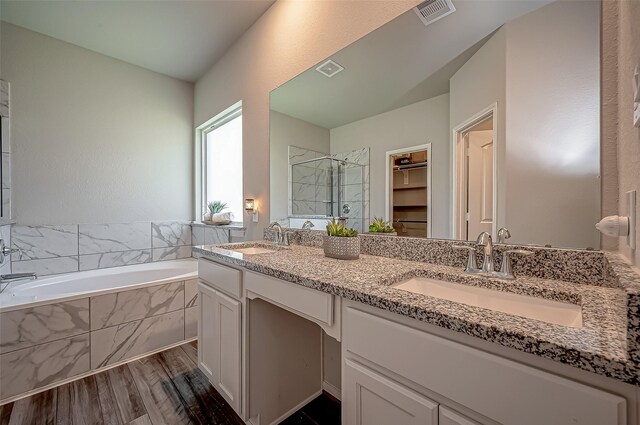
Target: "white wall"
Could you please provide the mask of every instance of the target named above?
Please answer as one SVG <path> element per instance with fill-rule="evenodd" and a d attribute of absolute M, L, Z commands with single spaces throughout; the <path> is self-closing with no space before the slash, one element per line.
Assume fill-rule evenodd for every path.
<path fill-rule="evenodd" d="M 510 230 L 514 240 L 537 244 L 551 244 L 555 246 L 588 247 L 599 248 L 599 233 L 593 228 L 600 215 L 600 86 L 599 75 L 600 23 L 600 3 L 593 1 L 559 1 L 546 6 L 507 24 L 506 51 L 506 102 L 507 108 L 506 141 L 507 159 L 506 166 L 507 194 L 506 218 L 503 222 Z"/>
<path fill-rule="evenodd" d="M 450 168 L 449 149 L 449 95 L 445 94 L 381 114 L 331 129 L 331 153 L 348 151 L 370 146 L 370 217 L 385 217 L 385 184 L 386 160 L 385 155 L 387 151 L 429 143 L 432 144 L 432 237 L 440 238 L 449 236 L 449 172 Z"/>
<path fill-rule="evenodd" d="M 270 202 L 271 208 L 270 212 L 271 220 L 288 218 L 288 146 L 292 145 L 318 152 L 330 154 L 329 130 L 296 118 L 274 111 L 270 111 L 270 183 L 272 187 L 280 189 L 270 192 Z"/>
<path fill-rule="evenodd" d="M 505 91 L 506 67 L 506 43 L 505 28 L 503 27 L 495 33 L 463 67 L 450 79 L 450 124 L 451 132 L 448 139 L 452 141 L 452 130 L 495 103 L 497 107 L 497 136 L 493 146 L 496 151 L 498 164 L 504 163 L 505 147 L 505 125 L 506 95 Z M 498 168 L 497 175 L 498 210 L 496 215 L 498 227 L 502 226 L 505 213 L 505 205 L 506 181 L 502 172 Z M 450 155 L 453 154 L 451 141 Z"/>
<path fill-rule="evenodd" d="M 1 29 L 2 78 L 12 82 L 13 215 L 22 224 L 41 224 L 127 222 L 142 220 L 193 219 L 192 203 L 193 85 L 3 22 Z"/>
<path fill-rule="evenodd" d="M 248 223 L 247 240 L 262 238 L 262 229 L 268 224 L 269 216 L 269 147 L 269 92 L 308 68 L 418 4 L 420 0 L 394 1 L 288 1 L 278 0 L 195 85 L 195 125 L 199 125 L 239 100 L 243 101 L 243 136 L 244 196 L 258 199 L 261 206 L 259 225 Z"/>
<path fill-rule="evenodd" d="M 514 243 L 550 244 L 563 247 L 599 248 L 599 236 L 593 228 L 600 214 L 600 203 L 599 60 L 599 2 L 557 1 L 504 25 L 451 79 L 451 128 L 455 127 L 494 101 L 498 106 L 498 133 L 496 146 L 498 155 L 498 202 L 497 225 L 509 227 Z"/>

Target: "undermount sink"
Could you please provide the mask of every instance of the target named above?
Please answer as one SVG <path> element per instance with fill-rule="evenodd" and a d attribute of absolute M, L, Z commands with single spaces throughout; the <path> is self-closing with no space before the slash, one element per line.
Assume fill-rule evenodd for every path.
<path fill-rule="evenodd" d="M 258 254 L 271 253 L 276 251 L 270 249 L 259 247 L 245 247 L 247 248 L 242 248 L 232 249 L 232 251 L 244 254 Z"/>
<path fill-rule="evenodd" d="M 416 277 L 393 285 L 397 289 L 464 304 L 537 320 L 558 325 L 575 328 L 582 328 L 582 308 L 578 305 L 529 296 L 483 288 L 420 277 Z"/>

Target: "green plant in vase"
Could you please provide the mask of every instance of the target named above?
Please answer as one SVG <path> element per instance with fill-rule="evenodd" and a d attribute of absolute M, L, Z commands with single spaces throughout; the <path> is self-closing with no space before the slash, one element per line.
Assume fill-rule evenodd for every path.
<path fill-rule="evenodd" d="M 372 222 L 369 226 L 369 232 L 374 233 L 396 233 L 395 229 L 391 226 L 389 222 L 387 222 L 380 218 L 374 218 Z"/>
<path fill-rule="evenodd" d="M 227 208 L 227 204 L 221 201 L 212 201 L 214 202 L 209 202 L 207 206 L 209 211 L 211 215 L 220 213 Z"/>
<path fill-rule="evenodd" d="M 334 218 L 326 225 L 327 234 L 328 236 L 343 237 L 356 237 L 359 233 L 354 229 L 350 228 L 346 228 L 346 226 L 338 222 Z"/>
<path fill-rule="evenodd" d="M 327 235 L 323 236 L 323 243 L 324 255 L 327 257 L 344 260 L 354 260 L 359 258 L 360 250 L 360 240 L 358 237 L 358 232 L 354 229 L 347 228 L 344 224 L 338 222 L 333 218 L 326 226 Z"/>

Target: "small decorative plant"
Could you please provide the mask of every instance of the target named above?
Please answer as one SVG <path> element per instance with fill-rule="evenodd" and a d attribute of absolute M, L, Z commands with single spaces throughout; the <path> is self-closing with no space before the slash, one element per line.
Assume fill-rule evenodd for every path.
<path fill-rule="evenodd" d="M 344 224 L 338 222 L 333 218 L 326 226 L 327 233 L 323 238 L 323 243 L 324 255 L 327 257 L 344 260 L 354 260 L 359 258 L 360 248 L 360 240 L 358 237 L 358 232 L 354 229 L 347 228 Z"/>
<path fill-rule="evenodd" d="M 356 237 L 359 233 L 354 229 L 346 228 L 345 225 L 338 222 L 333 218 L 326 226 L 327 234 L 328 236 L 343 237 Z"/>
<path fill-rule="evenodd" d="M 227 208 L 227 204 L 222 202 L 223 201 L 212 201 L 214 202 L 209 202 L 207 206 L 211 215 L 220 213 Z"/>
<path fill-rule="evenodd" d="M 374 218 L 372 222 L 369 226 L 369 232 L 376 233 L 396 233 L 395 229 L 387 222 L 380 218 Z"/>

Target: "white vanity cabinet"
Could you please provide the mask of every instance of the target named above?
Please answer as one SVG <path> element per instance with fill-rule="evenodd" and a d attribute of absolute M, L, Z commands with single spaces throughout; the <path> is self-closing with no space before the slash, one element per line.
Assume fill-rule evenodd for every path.
<path fill-rule="evenodd" d="M 415 320 L 351 301 L 345 301 L 343 305 L 342 324 L 343 390 L 343 425 L 397 424 L 484 425 L 502 424 L 507 425 L 573 424 L 588 425 L 631 425 L 628 418 L 627 399 L 633 404 L 633 389 L 619 391 L 622 396 L 491 353 L 430 332 L 433 327 Z"/>
<path fill-rule="evenodd" d="M 242 301 L 232 296 L 236 294 L 240 296 L 241 282 L 241 272 L 237 270 L 205 260 L 201 259 L 199 263 L 199 273 L 200 281 L 198 285 L 200 301 L 200 313 L 198 325 L 199 344 L 198 349 L 199 368 L 203 371 L 212 384 L 237 412 L 241 413 L 242 351 Z"/>

